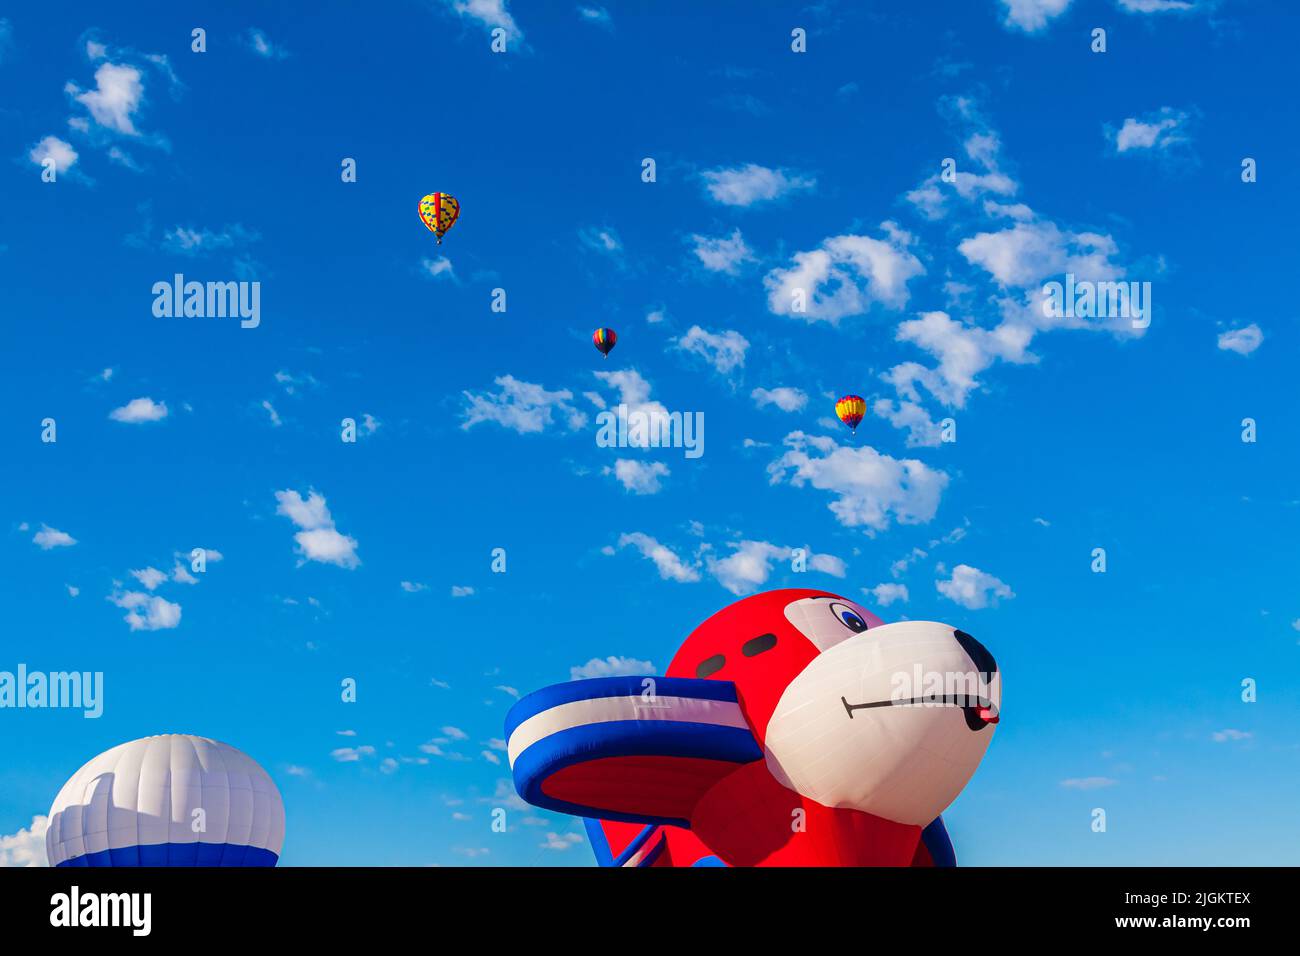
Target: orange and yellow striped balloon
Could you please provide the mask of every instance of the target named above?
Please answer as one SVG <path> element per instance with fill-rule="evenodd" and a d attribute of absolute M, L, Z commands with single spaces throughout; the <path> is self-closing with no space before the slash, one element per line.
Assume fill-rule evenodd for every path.
<path fill-rule="evenodd" d="M 855 432 L 858 425 L 864 417 L 866 406 L 864 399 L 857 395 L 850 394 L 842 397 L 836 403 L 835 410 L 838 418 Z"/>
<path fill-rule="evenodd" d="M 459 202 L 447 193 L 437 192 L 423 196 L 419 204 L 419 215 L 426 227 L 435 234 L 438 243 L 440 244 L 443 236 L 457 221 L 460 211 Z"/>

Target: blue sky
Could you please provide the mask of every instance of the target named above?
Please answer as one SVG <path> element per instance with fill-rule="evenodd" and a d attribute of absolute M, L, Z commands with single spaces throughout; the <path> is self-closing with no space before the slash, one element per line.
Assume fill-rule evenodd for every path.
<path fill-rule="evenodd" d="M 1300 600 L 1295 585 L 1296 312 L 1284 282 L 1294 267 L 1294 13 L 1281 3 L 1144 0 L 999 0 L 922 4 L 583 4 L 448 2 L 322 5 L 309 19 L 251 4 L 15 7 L 0 28 L 1 139 L 0 277 L 5 612 L 0 669 L 103 671 L 106 701 L 97 721 L 71 711 L 0 711 L 0 862 L 27 862 L 54 793 L 83 762 L 116 743 L 163 731 L 210 735 L 248 752 L 273 774 L 287 806 L 284 864 L 591 864 L 576 820 L 516 806 L 498 738 L 513 695 L 583 673 L 663 671 L 682 637 L 712 612 L 753 589 L 812 585 L 852 596 L 888 619 L 939 619 L 974 633 L 997 655 L 1004 675 L 1004 719 L 983 766 L 945 817 L 963 864 L 1262 864 L 1294 861 L 1300 788 Z M 1152 321 L 1048 319 L 1037 306 L 1043 284 L 1066 276 L 1151 283 Z M 596 413 L 617 403 L 705 415 L 705 452 L 597 447 Z M 154 317 L 152 287 L 177 273 L 202 281 L 260 281 L 260 322 Z M 418 198 L 437 189 L 458 197 L 463 215 L 440 247 L 415 217 Z M 855 437 L 833 418 L 834 398 L 853 391 L 870 407 Z M 191 584 L 175 556 L 198 546 L 221 555 Z M 620 343 L 604 362 L 589 341 L 596 326 L 616 328 Z M 793 546 L 818 556 L 804 574 L 789 568 Z M 509 832 L 489 831 L 495 806 L 509 809 Z M 358 702 L 340 702 L 340 680 L 358 681 Z M 344 417 L 359 423 L 356 443 L 339 440 Z M 39 441 L 44 418 L 56 419 L 57 443 Z M 936 424 L 951 418 L 958 440 L 940 442 Z"/>

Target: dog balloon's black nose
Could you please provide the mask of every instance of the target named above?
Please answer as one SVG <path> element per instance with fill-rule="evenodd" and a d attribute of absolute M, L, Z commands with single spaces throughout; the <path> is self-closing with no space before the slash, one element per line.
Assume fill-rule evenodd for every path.
<path fill-rule="evenodd" d="M 992 654 L 979 642 L 965 631 L 955 630 L 954 635 L 956 640 L 969 656 L 979 672 L 990 675 L 997 673 L 997 664 Z"/>

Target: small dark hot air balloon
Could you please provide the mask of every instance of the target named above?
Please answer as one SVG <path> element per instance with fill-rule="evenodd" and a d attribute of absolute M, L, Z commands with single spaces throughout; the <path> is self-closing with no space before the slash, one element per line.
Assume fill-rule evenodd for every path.
<path fill-rule="evenodd" d="M 864 399 L 857 395 L 850 394 L 842 397 L 837 401 L 835 408 L 837 417 L 855 433 L 856 428 L 864 417 L 866 406 Z"/>
<path fill-rule="evenodd" d="M 617 336 L 614 330 L 609 328 L 598 328 L 593 335 L 593 343 L 606 359 L 617 342 Z"/>

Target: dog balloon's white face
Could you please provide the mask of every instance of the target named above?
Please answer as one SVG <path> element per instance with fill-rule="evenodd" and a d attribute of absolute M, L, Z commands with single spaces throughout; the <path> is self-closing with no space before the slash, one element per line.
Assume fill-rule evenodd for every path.
<path fill-rule="evenodd" d="M 767 728 L 765 744 L 766 763 L 781 784 L 830 808 L 853 808 L 899 823 L 928 825 L 954 800 L 973 774 L 988 747 L 999 716 L 1002 686 L 993 656 L 972 637 L 945 624 L 926 622 L 882 623 L 857 605 L 839 599 L 809 598 L 788 605 L 785 617 L 821 650 L 819 654 L 794 678 L 781 696 Z"/>

